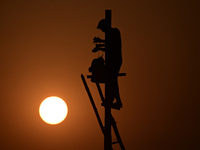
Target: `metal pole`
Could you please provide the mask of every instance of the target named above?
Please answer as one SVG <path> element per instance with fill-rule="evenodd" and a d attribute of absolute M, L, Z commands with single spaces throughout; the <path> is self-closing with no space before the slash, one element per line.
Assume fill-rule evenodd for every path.
<path fill-rule="evenodd" d="M 109 74 L 107 66 L 106 67 L 106 75 L 105 92 L 105 124 L 104 141 L 104 150 L 112 150 L 112 144 L 111 127 L 111 119 L 112 121 L 111 114 L 111 108 L 112 100 L 111 91 L 110 93 L 112 86 L 111 88 L 111 83 L 109 81 Z M 105 10 L 105 18 L 108 24 L 108 27 L 111 27 L 111 10 Z M 106 54 L 108 50 L 107 48 L 109 43 L 108 42 L 109 40 L 109 36 L 107 32 L 105 32 L 105 63 L 107 60 L 107 56 Z"/>

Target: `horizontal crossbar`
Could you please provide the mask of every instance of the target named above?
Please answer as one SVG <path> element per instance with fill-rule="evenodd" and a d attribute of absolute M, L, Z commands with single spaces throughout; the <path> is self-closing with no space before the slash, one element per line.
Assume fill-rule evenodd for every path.
<path fill-rule="evenodd" d="M 126 76 L 126 73 L 118 73 L 118 76 Z M 93 76 L 91 75 L 87 75 L 87 78 L 91 78 Z"/>
<path fill-rule="evenodd" d="M 120 143 L 117 141 L 113 142 L 111 143 L 113 144 Z"/>

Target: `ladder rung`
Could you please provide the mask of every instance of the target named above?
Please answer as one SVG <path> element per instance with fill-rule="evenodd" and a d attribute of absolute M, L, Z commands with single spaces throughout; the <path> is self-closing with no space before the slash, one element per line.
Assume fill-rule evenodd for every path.
<path fill-rule="evenodd" d="M 113 144 L 120 143 L 117 141 L 113 142 L 111 143 Z"/>

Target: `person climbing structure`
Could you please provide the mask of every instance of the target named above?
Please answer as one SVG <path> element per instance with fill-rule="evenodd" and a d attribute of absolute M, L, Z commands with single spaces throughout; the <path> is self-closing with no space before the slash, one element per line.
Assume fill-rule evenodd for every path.
<path fill-rule="evenodd" d="M 94 43 L 96 43 L 96 47 L 92 50 L 92 52 L 96 52 L 100 50 L 102 51 L 106 51 L 106 56 L 105 54 L 106 59 L 105 63 L 106 65 L 105 70 L 107 78 L 106 78 L 108 82 L 110 85 L 110 92 L 113 102 L 115 97 L 116 101 L 112 105 L 113 108 L 121 108 L 122 106 L 122 104 L 121 99 L 119 93 L 118 80 L 118 75 L 120 68 L 122 64 L 122 60 L 121 43 L 121 38 L 120 31 L 116 28 L 109 27 L 108 23 L 107 23 L 106 19 L 104 19 L 100 21 L 97 27 L 99 29 L 108 35 L 108 37 L 107 41 L 99 38 L 100 37 L 95 37 L 93 40 Z M 107 46 L 106 48 L 104 47 Z"/>

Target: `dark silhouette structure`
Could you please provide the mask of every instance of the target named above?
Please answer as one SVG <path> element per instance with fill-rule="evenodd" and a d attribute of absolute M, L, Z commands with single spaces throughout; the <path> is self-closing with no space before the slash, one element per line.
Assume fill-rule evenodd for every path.
<path fill-rule="evenodd" d="M 92 52 L 96 52 L 99 50 L 105 51 L 106 53 L 106 66 L 105 70 L 107 78 L 108 79 L 112 87 L 110 93 L 112 96 L 112 98 L 113 102 L 115 97 L 116 99 L 116 103 L 112 104 L 112 107 L 118 107 L 118 108 L 122 107 L 122 103 L 120 98 L 118 84 L 117 77 L 122 63 L 121 44 L 121 36 L 119 30 L 116 28 L 112 28 L 109 23 L 109 19 L 104 19 L 100 21 L 97 27 L 99 29 L 103 31 L 106 35 L 106 40 L 103 40 L 99 38 L 96 38 L 96 37 L 93 39 L 94 43 L 99 43 L 101 44 L 96 44 L 96 46 L 92 51 Z M 103 78 L 105 78 L 104 75 Z"/>
<path fill-rule="evenodd" d="M 125 76 L 125 73 L 119 73 L 120 68 L 122 64 L 121 42 L 121 38 L 119 30 L 111 27 L 111 10 L 105 10 L 105 18 L 100 21 L 97 28 L 101 30 L 105 33 L 105 40 L 98 37 L 94 37 L 93 41 L 96 45 L 92 52 L 96 52 L 100 50 L 105 52 L 105 60 L 101 57 L 93 60 L 91 66 L 88 71 L 93 74 L 86 77 L 91 79 L 92 82 L 96 83 L 96 85 L 102 101 L 102 104 L 105 108 L 105 126 L 103 126 L 102 122 L 95 104 L 89 89 L 84 76 L 82 74 L 81 77 L 84 85 L 96 115 L 99 124 L 102 131 L 104 135 L 104 150 L 112 150 L 112 144 L 119 143 L 122 150 L 126 150 L 122 142 L 119 132 L 117 128 L 116 123 L 111 113 L 111 109 L 115 109 L 119 110 L 122 108 L 122 104 L 121 99 L 119 93 L 118 80 L 118 76 Z M 112 142 L 111 127 L 113 127 L 117 140 L 117 141 Z M 99 83 L 105 83 L 105 99 L 101 89 Z M 113 101 L 116 100 L 116 102 Z"/>

